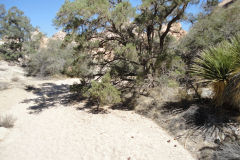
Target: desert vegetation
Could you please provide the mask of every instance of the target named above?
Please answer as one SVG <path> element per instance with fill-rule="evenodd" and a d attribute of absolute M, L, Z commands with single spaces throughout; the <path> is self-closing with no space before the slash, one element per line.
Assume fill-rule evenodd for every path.
<path fill-rule="evenodd" d="M 32 54 L 29 55 L 29 59 L 27 63 L 28 74 L 30 75 L 43 77 L 56 75 L 65 74 L 65 75 L 70 74 L 68 70 L 71 68 L 71 64 L 73 63 L 73 46 L 61 47 L 62 42 L 59 40 L 50 40 L 47 45 L 46 48 L 42 48 L 37 51 L 36 53 Z"/>
<path fill-rule="evenodd" d="M 239 126 L 240 98 L 240 12 L 240 2 L 232 0 L 230 4 L 220 5 L 218 0 L 201 1 L 189 0 L 175 0 L 171 1 L 163 0 L 142 0 L 140 5 L 134 8 L 129 1 L 103 0 L 96 1 L 86 0 L 78 0 L 70 1 L 66 0 L 56 15 L 54 22 L 55 26 L 61 29 L 66 34 L 63 39 L 50 39 L 43 45 L 44 34 L 40 33 L 33 35 L 38 29 L 31 26 L 30 22 L 23 12 L 14 7 L 6 11 L 4 6 L 0 5 L 0 36 L 4 42 L 0 47 L 0 58 L 9 61 L 21 62 L 30 76 L 49 77 L 58 75 L 79 78 L 81 83 L 70 86 L 70 91 L 86 99 L 99 109 L 105 105 L 120 109 L 133 109 L 138 113 L 154 120 L 176 137 L 184 137 L 181 141 L 186 147 L 188 139 L 194 140 L 194 135 L 200 143 L 191 152 L 198 152 L 199 159 L 205 159 L 214 157 L 220 159 L 239 158 L 240 156 L 235 150 L 239 149 L 240 135 L 236 131 Z M 183 21 L 191 22 L 192 26 L 186 35 L 179 37 L 174 36 L 172 29 L 175 24 L 179 24 Z M 190 15 L 187 10 L 189 6 L 201 4 L 204 6 L 201 12 L 197 15 Z M 6 84 L 0 83 L 0 90 L 6 89 Z M 205 93 L 207 88 L 210 93 Z M 210 157 L 205 157 L 207 152 Z M 16 78 L 11 81 L 18 81 Z"/>
<path fill-rule="evenodd" d="M 14 124 L 16 120 L 12 115 L 3 115 L 5 116 L 1 115 L 0 118 L 0 127 L 9 128 L 15 127 L 14 126 Z"/>

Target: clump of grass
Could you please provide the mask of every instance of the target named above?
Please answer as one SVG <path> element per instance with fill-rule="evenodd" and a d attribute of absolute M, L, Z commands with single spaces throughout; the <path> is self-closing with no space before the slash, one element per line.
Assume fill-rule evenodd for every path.
<path fill-rule="evenodd" d="M 9 83 L 4 82 L 0 82 L 0 91 L 3 90 L 5 90 L 9 88 Z"/>
<path fill-rule="evenodd" d="M 8 69 L 2 68 L 0 68 L 0 71 L 6 71 Z"/>
<path fill-rule="evenodd" d="M 19 78 L 17 77 L 13 77 L 11 80 L 14 82 L 18 82 L 19 80 Z"/>
<path fill-rule="evenodd" d="M 15 118 L 11 115 L 7 115 L 0 117 L 0 127 L 8 128 L 12 128 L 13 127 L 16 120 L 16 118 Z"/>

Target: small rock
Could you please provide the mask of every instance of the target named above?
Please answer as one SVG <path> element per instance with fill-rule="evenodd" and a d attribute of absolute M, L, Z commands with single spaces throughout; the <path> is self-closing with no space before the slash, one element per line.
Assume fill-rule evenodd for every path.
<path fill-rule="evenodd" d="M 170 143 L 170 140 L 166 141 L 169 143 Z"/>

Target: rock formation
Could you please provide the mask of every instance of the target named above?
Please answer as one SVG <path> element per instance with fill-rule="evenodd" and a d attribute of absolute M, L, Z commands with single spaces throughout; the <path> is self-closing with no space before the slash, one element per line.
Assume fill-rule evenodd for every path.
<path fill-rule="evenodd" d="M 56 33 L 51 37 L 51 39 L 56 40 L 64 40 L 65 36 L 66 36 L 66 32 L 60 31 Z"/>
<path fill-rule="evenodd" d="M 177 39 L 178 40 L 187 34 L 187 32 L 186 31 L 182 29 L 182 27 L 181 23 L 177 22 L 179 23 L 174 23 L 171 28 L 169 32 L 169 35 L 171 35 Z"/>

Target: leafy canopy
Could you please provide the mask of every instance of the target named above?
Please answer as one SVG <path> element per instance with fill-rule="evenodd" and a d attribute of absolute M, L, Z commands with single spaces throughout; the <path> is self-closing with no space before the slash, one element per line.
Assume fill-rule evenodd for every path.
<path fill-rule="evenodd" d="M 6 13 L 4 6 L 2 4 L 0 7 L 0 38 L 4 40 L 4 44 L 2 47 L 1 53 L 2 51 L 8 59 L 16 59 L 22 55 L 23 43 L 29 41 L 30 39 L 30 34 L 33 29 L 32 24 L 31 26 L 30 21 L 25 15 L 24 17 L 24 12 L 20 11 L 18 8 L 14 7 L 10 8 Z"/>
<path fill-rule="evenodd" d="M 133 7 L 128 0 L 98 0 L 76 0 L 72 1 L 66 0 L 65 2 L 59 11 L 54 21 L 55 25 L 64 29 L 68 34 L 65 39 L 65 42 L 75 41 L 77 45 L 75 55 L 76 59 L 74 65 L 82 68 L 82 62 L 85 62 L 84 70 L 89 67 L 89 72 L 75 72 L 82 78 L 92 79 L 100 77 L 109 72 L 114 79 L 126 81 L 134 85 L 137 79 L 146 79 L 148 74 L 155 75 L 161 59 L 164 59 L 163 56 L 168 48 L 169 42 L 167 39 L 170 39 L 168 34 L 173 24 L 183 19 L 185 15 L 186 8 L 193 3 L 199 3 L 195 0 L 175 0 L 171 1 L 165 0 L 142 0 L 142 4 L 137 8 Z"/>

